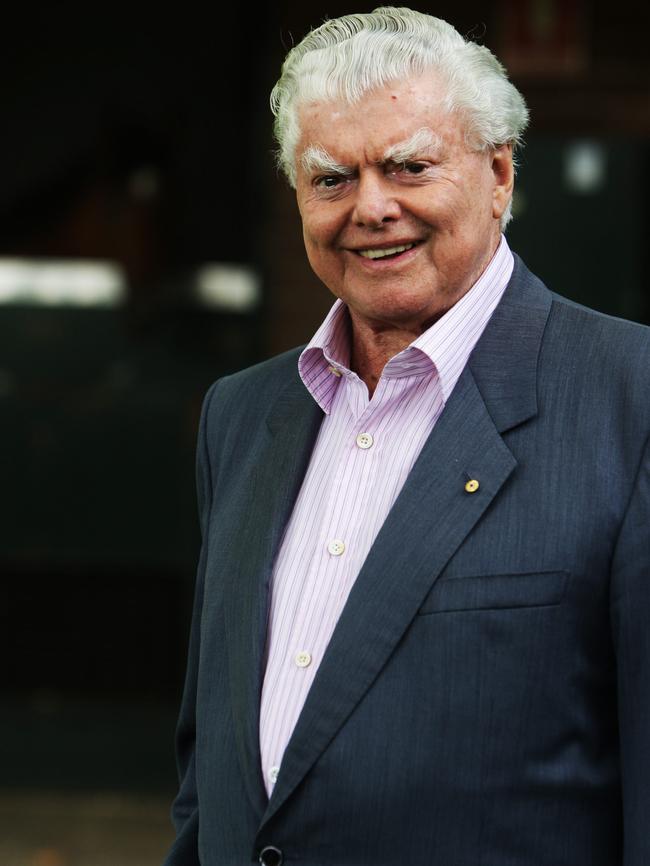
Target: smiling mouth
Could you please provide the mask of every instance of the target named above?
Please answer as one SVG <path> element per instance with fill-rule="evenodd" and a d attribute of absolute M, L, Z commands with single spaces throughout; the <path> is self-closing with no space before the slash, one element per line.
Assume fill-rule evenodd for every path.
<path fill-rule="evenodd" d="M 374 260 L 388 258 L 394 258 L 407 251 L 415 247 L 417 242 L 402 244 L 391 247 L 379 248 L 372 248 L 356 250 L 355 252 L 359 255 L 365 258 Z"/>

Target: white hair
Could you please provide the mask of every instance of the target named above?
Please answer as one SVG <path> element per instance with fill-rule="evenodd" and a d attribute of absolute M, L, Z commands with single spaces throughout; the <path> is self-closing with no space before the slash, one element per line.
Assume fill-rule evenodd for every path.
<path fill-rule="evenodd" d="M 443 103 L 445 110 L 463 117 L 467 145 L 475 151 L 486 151 L 505 144 L 520 145 L 528 120 L 528 111 L 523 97 L 508 79 L 505 69 L 487 47 L 465 40 L 448 22 L 407 8 L 381 7 L 370 13 L 354 14 L 327 21 L 312 31 L 288 53 L 283 65 L 281 76 L 271 93 L 271 107 L 275 117 L 274 131 L 278 144 L 278 162 L 293 187 L 296 183 L 296 150 L 300 136 L 298 113 L 300 106 L 307 103 L 342 99 L 353 104 L 370 91 L 386 86 L 389 82 L 414 76 L 433 70 L 440 76 L 446 88 Z M 511 217 L 510 202 L 500 222 L 503 229 Z"/>

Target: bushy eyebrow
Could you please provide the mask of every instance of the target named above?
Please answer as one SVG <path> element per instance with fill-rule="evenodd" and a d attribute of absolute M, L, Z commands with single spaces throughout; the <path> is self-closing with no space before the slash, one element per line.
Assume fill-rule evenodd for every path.
<path fill-rule="evenodd" d="M 411 137 L 390 147 L 384 152 L 381 162 L 399 164 L 408 162 L 426 155 L 437 155 L 441 148 L 441 138 L 428 127 L 421 127 Z M 354 170 L 350 167 L 339 163 L 319 144 L 307 146 L 301 157 L 301 164 L 307 174 L 318 173 L 329 175 L 340 175 L 347 176 L 353 174 Z"/>
<path fill-rule="evenodd" d="M 394 144 L 384 152 L 383 162 L 392 162 L 398 164 L 410 162 L 425 155 L 437 155 L 441 148 L 441 138 L 428 127 L 421 127 L 408 140 Z"/>
<path fill-rule="evenodd" d="M 319 173 L 335 175 L 351 175 L 353 170 L 348 166 L 337 163 L 333 157 L 320 145 L 311 145 L 306 148 L 301 157 L 302 166 L 306 173 L 310 174 L 315 172 Z"/>

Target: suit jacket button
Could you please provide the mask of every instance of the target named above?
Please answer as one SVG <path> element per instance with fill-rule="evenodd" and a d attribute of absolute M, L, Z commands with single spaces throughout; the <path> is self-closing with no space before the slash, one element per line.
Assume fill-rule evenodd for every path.
<path fill-rule="evenodd" d="M 259 863 L 263 866 L 282 866 L 283 860 L 283 855 L 281 850 L 273 846 L 266 846 L 260 851 L 259 858 Z"/>

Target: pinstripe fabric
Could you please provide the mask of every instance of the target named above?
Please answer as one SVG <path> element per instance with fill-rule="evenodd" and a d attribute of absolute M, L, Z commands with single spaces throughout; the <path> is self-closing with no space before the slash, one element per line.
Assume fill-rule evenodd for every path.
<path fill-rule="evenodd" d="M 458 304 L 416 340 L 386 364 L 371 400 L 364 383 L 349 368 L 349 323 L 344 304 L 338 300 L 298 360 L 301 379 L 325 413 L 313 454 L 274 568 L 267 642 L 267 660 L 261 700 L 260 741 L 263 775 L 269 796 L 279 772 L 283 755 L 350 590 L 383 523 L 510 279 L 514 259 L 503 236 L 498 250 L 483 275 Z"/>

